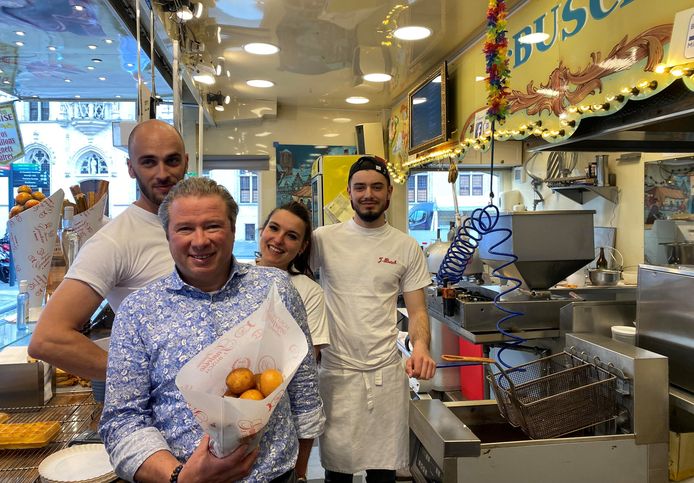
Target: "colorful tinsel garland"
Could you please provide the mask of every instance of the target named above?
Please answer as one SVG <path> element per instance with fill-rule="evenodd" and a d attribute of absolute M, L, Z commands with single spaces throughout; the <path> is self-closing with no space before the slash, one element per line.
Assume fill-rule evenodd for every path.
<path fill-rule="evenodd" d="M 483 50 L 486 58 L 487 88 L 488 92 L 487 101 L 488 105 L 487 116 L 490 121 L 503 122 L 508 112 L 508 97 L 510 93 L 508 86 L 508 79 L 510 75 L 509 62 L 507 54 L 508 42 L 506 37 L 507 29 L 505 0 L 490 0 L 487 12 L 487 28 L 486 39 Z"/>

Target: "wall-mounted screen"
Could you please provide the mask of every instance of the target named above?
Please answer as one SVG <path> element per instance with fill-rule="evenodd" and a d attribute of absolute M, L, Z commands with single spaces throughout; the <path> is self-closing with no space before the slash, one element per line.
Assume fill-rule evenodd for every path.
<path fill-rule="evenodd" d="M 409 92 L 408 98 L 410 118 L 409 131 L 409 148 L 408 153 L 412 155 L 446 141 L 448 136 L 447 105 L 447 66 L 445 62 L 432 72 L 419 84 Z"/>

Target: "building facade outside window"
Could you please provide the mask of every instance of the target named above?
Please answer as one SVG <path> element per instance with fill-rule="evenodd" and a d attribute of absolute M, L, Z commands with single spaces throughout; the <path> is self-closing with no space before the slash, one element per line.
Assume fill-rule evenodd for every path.
<path fill-rule="evenodd" d="M 255 241 L 256 237 L 255 235 L 256 233 L 256 229 L 255 224 L 245 224 L 245 240 L 248 241 Z"/>
<path fill-rule="evenodd" d="M 78 175 L 108 175 L 109 171 L 107 162 L 104 159 L 100 154 L 94 151 L 89 151 L 81 155 L 77 163 Z"/>
<path fill-rule="evenodd" d="M 30 121 L 48 121 L 50 114 L 50 104 L 47 102 L 42 102 L 32 101 L 28 103 L 29 114 L 28 119 Z"/>
<path fill-rule="evenodd" d="M 240 189 L 240 203 L 258 203 L 258 177 L 256 173 L 252 171 L 241 170 L 239 175 Z"/>
<path fill-rule="evenodd" d="M 408 203 L 420 202 L 424 202 L 428 201 L 429 192 L 428 187 L 429 181 L 429 177 L 427 173 L 419 173 L 417 174 L 413 174 L 408 177 Z"/>

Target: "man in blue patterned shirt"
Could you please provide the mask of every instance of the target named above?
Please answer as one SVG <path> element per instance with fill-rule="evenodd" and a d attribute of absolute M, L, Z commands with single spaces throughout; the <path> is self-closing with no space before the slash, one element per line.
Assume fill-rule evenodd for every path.
<path fill-rule="evenodd" d="M 222 481 L 285 482 L 294 481 L 293 469 L 297 456 L 299 439 L 315 438 L 322 433 L 325 419 L 318 390 L 318 380 L 313 352 L 308 352 L 271 417 L 258 449 L 245 456 L 246 445 L 224 458 L 217 458 L 209 452 L 209 437 L 203 433 L 175 383 L 176 374 L 190 359 L 228 330 L 241 322 L 261 305 L 273 284 L 277 286 L 282 300 L 305 333 L 310 348 L 311 344 L 305 312 L 299 295 L 283 271 L 238 263 L 232 255 L 238 206 L 225 188 L 206 178 L 190 178 L 178 183 L 160 206 L 159 212 L 176 266 L 172 274 L 152 283 L 128 296 L 121 305 L 114 323 L 108 361 L 106 400 L 99 430 L 117 474 L 126 480 L 179 482 L 198 481 L 209 482 Z"/>

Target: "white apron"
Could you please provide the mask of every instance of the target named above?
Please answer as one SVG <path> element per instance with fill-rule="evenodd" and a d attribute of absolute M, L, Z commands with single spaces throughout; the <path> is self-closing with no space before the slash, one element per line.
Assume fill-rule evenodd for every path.
<path fill-rule="evenodd" d="M 320 368 L 320 390 L 327 418 L 325 429 L 319 444 L 322 467 L 328 470 L 352 474 L 368 469 L 383 469 L 396 470 L 408 466 L 409 445 L 408 412 L 408 380 L 402 362 L 379 369 L 367 371 Z"/>

